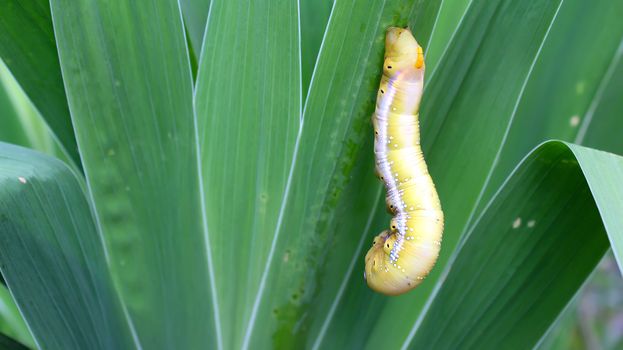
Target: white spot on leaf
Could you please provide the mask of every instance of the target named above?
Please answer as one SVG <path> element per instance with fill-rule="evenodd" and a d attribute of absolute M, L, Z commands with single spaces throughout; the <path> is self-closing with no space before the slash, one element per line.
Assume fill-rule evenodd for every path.
<path fill-rule="evenodd" d="M 580 121 L 580 117 L 577 115 L 575 115 L 571 117 L 569 121 L 570 126 L 575 127 L 579 125 Z"/>
<path fill-rule="evenodd" d="M 513 221 L 512 226 L 512 228 L 515 229 L 519 228 L 521 225 L 521 219 L 522 218 L 518 217 Z"/>
<path fill-rule="evenodd" d="M 18 177 L 19 182 L 23 184 L 26 184 L 27 182 L 27 180 L 23 177 Z"/>

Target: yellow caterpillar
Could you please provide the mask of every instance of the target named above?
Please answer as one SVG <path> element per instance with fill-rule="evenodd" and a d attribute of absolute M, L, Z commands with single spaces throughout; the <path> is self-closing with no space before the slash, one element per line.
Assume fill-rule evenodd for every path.
<path fill-rule="evenodd" d="M 424 72 L 425 68 L 423 50 L 418 44 L 409 29 L 391 27 L 387 30 L 383 74 L 378 92 L 376 109 L 372 119 L 375 133 L 375 157 L 377 174 L 384 183 L 387 191 L 386 201 L 389 210 L 394 216 L 391 221 L 391 228 L 377 235 L 365 258 L 365 271 L 364 276 L 370 288 L 378 292 L 389 295 L 396 295 L 404 293 L 416 287 L 432 269 L 439 254 L 443 229 L 443 214 L 436 190 L 427 168 L 420 145 L 419 118 L 419 107 L 423 89 Z"/>

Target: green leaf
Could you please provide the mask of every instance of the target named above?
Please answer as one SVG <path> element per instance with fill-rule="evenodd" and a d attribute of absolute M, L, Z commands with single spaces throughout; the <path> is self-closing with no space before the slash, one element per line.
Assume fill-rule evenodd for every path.
<path fill-rule="evenodd" d="M 175 348 L 190 349 L 216 346 L 220 340 L 215 328 L 212 294 L 210 252 L 203 221 L 194 114 L 192 100 L 193 85 L 182 20 L 177 0 L 154 0 L 147 6 L 133 1 L 113 2 L 102 0 L 52 0 L 51 5 L 61 65 L 73 122 L 96 215 L 108 250 L 112 274 L 135 329 L 141 346 L 146 349 Z"/>
<path fill-rule="evenodd" d="M 610 153 L 593 151 L 589 149 L 578 146 L 570 146 L 581 167 L 583 173 L 586 178 L 607 232 L 609 240 L 620 270 L 623 270 L 623 226 L 623 220 L 620 215 L 623 210 L 623 187 L 622 183 L 623 175 L 623 158 Z"/>
<path fill-rule="evenodd" d="M 334 0 L 299 0 L 301 49 L 301 71 L 303 98 L 306 98 L 309 86 L 316 62 L 319 50 L 322 43 L 334 2 Z"/>
<path fill-rule="evenodd" d="M 465 17 L 466 12 L 474 1 L 472 0 L 442 0 L 440 4 L 439 10 L 435 17 L 434 25 L 432 30 L 430 43 L 425 52 L 427 69 L 430 73 L 435 70 L 441 58 L 445 53 L 454 36 L 457 35 L 457 30 L 462 21 Z"/>
<path fill-rule="evenodd" d="M 191 59 L 198 57 L 202 48 L 207 19 L 209 14 L 211 2 L 210 0 L 179 0 L 188 37 L 192 48 Z"/>
<path fill-rule="evenodd" d="M 0 141 L 11 143 L 31 148 L 56 157 L 64 161 L 73 169 L 78 170 L 79 168 L 69 156 L 60 144 L 58 140 L 42 118 L 11 74 L 6 66 L 0 60 Z"/>
<path fill-rule="evenodd" d="M 5 67 L 0 61 L 0 140 L 10 143 L 25 146 L 30 145 L 30 141 L 21 121 L 19 113 L 14 103 L 10 93 L 10 87 L 5 82 L 8 72 Z"/>
<path fill-rule="evenodd" d="M 265 282 L 247 292 L 255 297 L 250 322 L 245 326 L 245 343 L 260 347 L 273 347 L 296 348 L 304 346 L 313 346 L 314 336 L 311 331 L 319 331 L 333 299 L 340 289 L 341 278 L 347 271 L 353 249 L 368 220 L 345 215 L 348 219 L 348 230 L 334 231 L 341 197 L 357 163 L 365 166 L 372 175 L 371 146 L 361 153 L 365 140 L 370 140 L 369 118 L 374 106 L 375 91 L 378 86 L 385 30 L 390 25 L 407 25 L 410 15 L 422 21 L 436 12 L 435 2 L 419 3 L 417 7 L 402 1 L 370 4 L 366 1 L 337 1 L 334 7 L 306 102 L 301 133 L 298 139 L 283 201 L 277 198 L 278 218 L 274 231 L 265 230 L 254 248 L 261 251 L 269 246 L 268 255 L 260 264 L 259 272 Z M 338 248 L 341 259 L 338 264 L 326 264 L 330 251 L 329 246 L 342 235 L 351 232 L 358 238 Z M 367 212 L 378 200 L 378 186 L 371 185 L 364 192 L 369 196 L 360 201 L 359 213 Z M 421 42 L 426 42 L 428 32 L 422 24 Z M 364 163 L 356 160 L 363 154 L 367 155 Z"/>
<path fill-rule="evenodd" d="M 403 347 L 445 349 L 466 348 L 533 348 L 538 341 L 595 267 L 608 248 L 608 237 L 616 255 L 623 253 L 623 220 L 619 214 L 623 209 L 623 182 L 623 158 L 615 155 L 561 142 L 553 141 L 540 146 L 520 164 L 491 201 L 454 255 L 444 274 L 443 282 L 433 296 L 432 301 L 414 327 Z"/>
<path fill-rule="evenodd" d="M 4 350 L 24 350 L 29 349 L 29 348 L 11 338 L 6 336 L 2 334 L 0 334 L 0 348 Z"/>
<path fill-rule="evenodd" d="M 50 13 L 50 6 L 47 0 L 24 1 L 14 0 L 8 0 L 0 2 L 0 58 L 3 60 L 54 133 L 69 156 L 76 164 L 80 164 L 78 150 L 74 136 L 63 84 Z"/>
<path fill-rule="evenodd" d="M 593 348 L 598 349 L 619 349 L 623 344 L 623 335 L 618 331 L 618 327 L 611 327 L 618 318 L 623 307 L 623 300 L 619 298 L 620 292 L 623 288 L 623 281 L 620 270 L 611 250 L 603 259 L 556 321 L 534 349 L 546 349 L 557 350 Z"/>
<path fill-rule="evenodd" d="M 240 1 L 213 2 L 201 59 L 195 97 L 203 167 L 207 219 L 214 256 L 214 262 L 224 348 L 263 347 L 259 344 L 246 342 L 249 322 L 271 323 L 256 318 L 257 292 L 265 282 L 262 277 L 267 257 L 270 253 L 272 236 L 280 219 L 279 212 L 286 185 L 301 116 L 301 89 L 297 0 L 254 2 Z"/>
<path fill-rule="evenodd" d="M 623 12 L 623 6 L 602 0 L 589 3 L 583 2 L 564 2 L 528 84 L 495 168 L 475 214 L 479 213 L 507 175 L 526 152 L 539 143 L 551 138 L 567 140 L 618 153 L 623 152 L 623 143 L 618 135 L 622 125 L 617 111 L 622 107 L 620 93 L 623 71 L 621 62 L 623 31 L 619 19 Z"/>
<path fill-rule="evenodd" d="M 0 268 L 4 278 L 40 348 L 61 349 L 94 349 L 131 348 L 133 344 L 122 309 L 118 301 L 107 268 L 102 242 L 91 215 L 91 210 L 75 174 L 63 163 L 53 158 L 16 146 L 0 143 Z"/>
<path fill-rule="evenodd" d="M 595 93 L 591 106 L 587 111 L 585 115 L 575 142 L 580 142 L 587 146 L 609 151 L 619 154 L 623 154 L 623 138 L 620 137 L 620 131 L 623 130 L 623 119 L 620 114 L 623 109 L 623 99 L 620 98 L 623 90 L 623 37 L 621 37 L 620 44 L 612 59 L 609 66 L 602 79 L 599 87 Z"/>
<path fill-rule="evenodd" d="M 185 27 L 186 42 L 187 46 L 190 63 L 193 81 L 196 80 L 197 73 L 198 67 L 198 54 L 193 46 L 193 45 L 189 36 L 189 33 L 187 28 Z"/>
<path fill-rule="evenodd" d="M 349 278 L 343 293 L 335 296 L 341 300 L 336 303 L 334 317 L 328 317 L 328 331 L 320 344 L 339 344 L 343 347 L 365 346 L 370 348 L 381 347 L 395 348 L 400 346 L 423 307 L 461 235 L 513 117 L 516 101 L 521 97 L 524 86 L 540 53 L 551 24 L 557 13 L 560 1 L 515 2 L 511 1 L 475 1 L 470 6 L 457 32 L 435 71 L 430 73 L 420 114 L 422 126 L 422 143 L 429 168 L 439 193 L 446 219 L 443 248 L 436 267 L 422 284 L 414 292 L 398 297 L 390 298 L 374 294 L 367 289 L 360 273 L 363 269 L 363 251 L 339 252 L 360 263 Z M 378 232 L 387 227 L 389 216 L 381 210 L 366 209 L 361 223 L 372 221 L 371 232 L 365 233 L 369 240 Z M 353 217 L 344 217 L 342 226 L 347 228 L 351 243 L 360 239 L 363 228 L 347 226 Z M 371 135 L 367 120 L 362 118 L 365 135 Z M 371 146 L 367 146 L 368 157 L 365 161 L 372 165 Z M 373 171 L 371 166 L 368 172 L 354 176 L 372 176 Z M 381 198 L 370 198 L 367 203 L 373 203 Z M 343 334 L 352 334 L 345 340 Z M 355 324 L 350 319 L 361 320 Z M 432 15 L 423 18 L 436 18 Z"/>
<path fill-rule="evenodd" d="M 7 289 L 3 283 L 0 287 L 0 333 L 27 345 L 31 348 L 35 348 L 35 342 L 30 333 L 24 320 L 21 315 L 15 302 L 8 289 Z"/>
<path fill-rule="evenodd" d="M 563 3 L 558 17 L 545 44 L 543 51 L 536 64 L 519 105 L 510 130 L 479 206 L 478 213 L 523 156 L 539 143 L 549 139 L 559 139 L 581 143 L 589 129 L 600 129 L 601 149 L 612 150 L 618 147 L 603 144 L 618 142 L 622 139 L 615 134 L 621 129 L 615 127 L 620 117 L 612 108 L 595 114 L 596 107 L 602 104 L 601 98 L 605 98 L 621 106 L 620 99 L 615 95 L 622 79 L 612 79 L 620 63 L 623 39 L 623 27 L 620 23 L 620 19 L 623 14 L 623 2 L 614 3 L 606 0 L 589 2 L 573 1 Z M 604 96 L 604 90 L 609 82 L 619 85 L 609 89 L 611 97 Z M 619 68 L 620 72 L 618 77 L 623 77 L 623 69 Z M 623 152 L 623 143 L 620 143 L 619 152 Z M 610 136 L 602 134 L 609 129 Z"/>

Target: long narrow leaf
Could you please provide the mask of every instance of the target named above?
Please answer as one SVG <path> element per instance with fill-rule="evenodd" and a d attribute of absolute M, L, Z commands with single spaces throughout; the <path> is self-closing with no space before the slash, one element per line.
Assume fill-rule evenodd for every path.
<path fill-rule="evenodd" d="M 266 282 L 263 277 L 266 261 L 272 253 L 271 242 L 275 229 L 281 219 L 279 212 L 284 192 L 290 180 L 289 171 L 300 122 L 301 106 L 301 76 L 297 0 L 251 2 L 239 1 L 213 2 L 208 22 L 207 33 L 203 49 L 195 99 L 196 104 L 205 189 L 206 211 L 213 252 L 224 348 L 263 347 L 255 342 L 249 344 L 250 324 L 258 323 L 261 328 L 272 325 L 262 317 L 258 318 L 255 309 L 262 295 L 257 289 L 263 289 Z"/>
<path fill-rule="evenodd" d="M 71 112 L 90 192 L 109 253 L 111 270 L 142 347 L 146 349 L 216 347 L 218 342 L 212 298 L 209 250 L 203 225 L 194 115 L 192 100 L 192 79 L 180 9 L 176 0 L 155 0 L 146 2 L 91 0 L 52 0 L 51 4 L 60 60 Z"/>
<path fill-rule="evenodd" d="M 8 0 L 0 2 L 0 57 L 7 65 L 17 80 L 57 137 L 69 156 L 77 164 L 81 164 L 71 123 L 58 57 L 50 13 L 49 0 L 20 1 L 16 0 Z"/>
<path fill-rule="evenodd" d="M 267 280 L 257 291 L 252 317 L 245 334 L 245 343 L 263 347 L 297 347 L 314 345 L 314 332 L 321 332 L 326 318 L 332 308 L 332 302 L 341 289 L 342 278 L 349 269 L 351 258 L 368 220 L 364 217 L 379 199 L 379 183 L 367 185 L 364 198 L 355 187 L 347 189 L 353 170 L 367 168 L 372 175 L 371 146 L 363 152 L 362 146 L 370 139 L 369 118 L 373 109 L 375 91 L 378 85 L 385 30 L 392 25 L 413 25 L 420 28 L 420 40 L 425 44 L 432 22 L 427 26 L 423 24 L 429 13 L 436 14 L 435 2 L 419 2 L 416 6 L 407 1 L 378 2 L 358 1 L 337 1 L 334 6 L 304 109 L 302 129 L 296 148 L 289 186 L 279 212 L 279 221 L 274 232 L 268 232 L 263 236 L 272 245 L 268 259 L 263 261 L 262 277 Z M 340 207 L 345 192 L 356 197 L 349 207 Z M 338 208 L 345 210 L 344 216 L 349 224 L 338 220 Z M 334 242 L 344 242 L 345 237 L 351 237 L 351 242 L 333 247 Z M 356 179 L 355 184 L 368 183 L 369 178 Z M 350 216 L 353 209 L 357 209 L 356 216 Z M 259 321 L 271 318 L 271 323 Z"/>
<path fill-rule="evenodd" d="M 79 170 L 79 168 L 73 160 L 69 156 L 65 150 L 31 102 L 5 65 L 0 61 L 0 141 L 28 147 L 56 157 L 67 163 L 72 169 Z"/>
<path fill-rule="evenodd" d="M 620 135 L 620 131 L 623 130 L 623 120 L 622 116 L 623 106 L 623 100 L 621 97 L 621 91 L 623 91 L 623 37 L 619 46 L 612 59 L 611 63 L 603 77 L 600 85 L 593 98 L 591 106 L 586 113 L 575 141 L 590 147 L 605 150 L 619 154 L 623 154 L 623 139 Z"/>
<path fill-rule="evenodd" d="M 0 139 L 1 141 L 23 146 L 30 146 L 30 141 L 26 131 L 21 121 L 19 113 L 11 97 L 9 89 L 10 88 L 4 81 L 8 72 L 1 61 L 0 64 Z"/>
<path fill-rule="evenodd" d="M 435 24 L 432 30 L 431 37 L 431 41 L 425 53 L 426 55 L 427 67 L 429 71 L 433 71 L 437 68 L 437 64 L 449 46 L 453 36 L 458 35 L 457 32 L 460 26 L 461 22 L 465 17 L 466 12 L 475 0 L 442 0 L 438 13 L 435 18 Z"/>
<path fill-rule="evenodd" d="M 308 90 L 322 40 L 326 31 L 329 18 L 335 0 L 299 0 L 300 12 L 301 59 L 302 83 L 303 94 L 305 99 Z"/>

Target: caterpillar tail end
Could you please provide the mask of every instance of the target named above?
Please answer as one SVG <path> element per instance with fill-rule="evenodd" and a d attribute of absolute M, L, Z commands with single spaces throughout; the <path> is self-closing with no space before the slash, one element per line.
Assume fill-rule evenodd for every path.
<path fill-rule="evenodd" d="M 419 285 L 430 270 L 439 253 L 438 249 L 428 249 L 427 255 L 431 256 L 422 257 L 424 261 L 433 262 L 428 267 L 429 263 L 419 264 L 408 264 L 404 267 L 392 262 L 388 259 L 391 250 L 396 242 L 397 236 L 389 230 L 385 230 L 375 237 L 373 245 L 365 256 L 365 268 L 364 277 L 369 287 L 376 292 L 390 296 L 394 296 L 403 294 L 413 289 Z"/>

